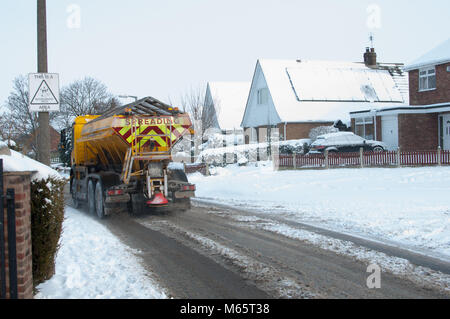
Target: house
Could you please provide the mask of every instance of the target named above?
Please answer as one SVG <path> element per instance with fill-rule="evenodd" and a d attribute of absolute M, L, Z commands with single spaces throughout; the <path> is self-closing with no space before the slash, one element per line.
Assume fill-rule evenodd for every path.
<path fill-rule="evenodd" d="M 365 132 L 376 132 L 376 139 L 385 142 L 392 151 L 399 147 L 404 150 L 434 150 L 439 147 L 450 151 L 450 38 L 443 43 L 409 64 L 404 69 L 409 74 L 409 105 L 400 107 L 393 107 L 372 109 L 350 112 L 353 130 L 356 134 L 365 137 Z"/>
<path fill-rule="evenodd" d="M 204 102 L 204 108 L 202 114 L 204 126 L 216 128 L 229 133 L 238 131 L 242 131 L 240 124 L 250 88 L 250 82 L 208 82 Z"/>
<path fill-rule="evenodd" d="M 279 60 L 261 59 L 257 61 L 245 110 L 241 125 L 244 130 L 246 142 L 264 142 L 274 129 L 278 129 L 280 139 L 285 140 L 308 138 L 311 129 L 320 126 L 331 126 L 339 120 L 349 126 L 350 122 L 349 112 L 358 110 L 362 108 L 391 107 L 408 104 L 408 79 L 402 69 L 402 64 L 377 63 L 375 50 L 367 48 L 364 54 L 364 62 L 359 63 L 345 62 L 293 60 Z"/>
<path fill-rule="evenodd" d="M 18 138 L 17 142 L 23 150 L 24 154 L 32 154 L 37 144 L 37 136 L 38 130 L 32 132 L 32 134 L 28 135 L 24 135 Z M 50 125 L 50 148 L 51 158 L 59 157 L 59 152 L 58 148 L 60 141 L 60 133 Z"/>

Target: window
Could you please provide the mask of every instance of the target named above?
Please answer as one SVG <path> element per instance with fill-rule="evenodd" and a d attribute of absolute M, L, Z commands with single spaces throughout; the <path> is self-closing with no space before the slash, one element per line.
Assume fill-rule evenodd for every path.
<path fill-rule="evenodd" d="M 424 91 L 436 89 L 436 72 L 434 67 L 430 68 L 424 69 L 419 69 L 419 91 Z"/>
<path fill-rule="evenodd" d="M 361 137 L 369 140 L 373 140 L 374 138 L 374 132 L 373 117 L 366 117 L 364 118 L 355 118 L 355 134 Z"/>
<path fill-rule="evenodd" d="M 257 103 L 261 105 L 262 104 L 266 104 L 268 101 L 268 89 L 266 88 L 262 88 L 257 91 Z"/>

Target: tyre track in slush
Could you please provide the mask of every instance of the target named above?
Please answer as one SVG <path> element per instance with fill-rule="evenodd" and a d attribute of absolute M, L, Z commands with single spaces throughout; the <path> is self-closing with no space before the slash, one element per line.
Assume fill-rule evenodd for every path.
<path fill-rule="evenodd" d="M 183 230 L 189 234 L 195 234 L 216 242 L 260 263 L 278 271 L 278 278 L 266 278 L 275 281 L 285 278 L 292 278 L 308 289 L 319 298 L 449 298 L 449 294 L 429 285 L 420 285 L 409 280 L 404 276 L 395 275 L 388 272 L 382 272 L 382 289 L 369 289 L 366 284 L 368 275 L 367 270 L 367 264 L 350 257 L 337 254 L 332 251 L 325 250 L 311 244 L 259 229 L 246 227 L 245 223 L 238 223 L 228 216 L 220 214 L 220 208 L 194 205 L 191 210 L 183 213 L 172 213 L 141 217 L 136 221 L 166 234 L 170 237 L 175 238 L 180 243 L 190 247 L 197 245 L 189 240 L 189 236 L 181 237 L 176 235 L 174 229 Z M 209 257 L 241 276 L 246 277 L 241 268 L 230 264 L 214 252 L 209 252 Z M 265 289 L 273 297 L 281 297 L 274 294 L 270 284 L 262 284 L 255 281 L 258 287 Z M 159 223 L 166 224 L 167 227 L 150 227 Z M 208 256 L 208 251 L 203 250 L 203 255 Z M 210 210 L 216 210 L 212 215 Z"/>

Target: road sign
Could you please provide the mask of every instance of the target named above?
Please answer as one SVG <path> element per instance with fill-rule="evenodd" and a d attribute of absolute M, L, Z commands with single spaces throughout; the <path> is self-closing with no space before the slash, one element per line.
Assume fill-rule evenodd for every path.
<path fill-rule="evenodd" d="M 60 104 L 59 93 L 59 74 L 53 73 L 30 73 L 29 76 L 29 110 L 32 112 L 40 112 L 59 111 Z"/>

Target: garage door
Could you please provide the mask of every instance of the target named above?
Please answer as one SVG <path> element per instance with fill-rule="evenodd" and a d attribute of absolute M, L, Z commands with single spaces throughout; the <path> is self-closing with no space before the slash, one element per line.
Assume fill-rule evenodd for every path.
<path fill-rule="evenodd" d="M 398 120 L 397 116 L 383 116 L 382 119 L 382 141 L 387 144 L 389 150 L 396 150 L 398 147 Z"/>

